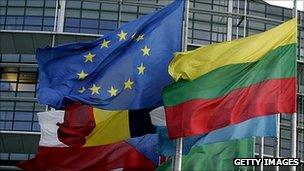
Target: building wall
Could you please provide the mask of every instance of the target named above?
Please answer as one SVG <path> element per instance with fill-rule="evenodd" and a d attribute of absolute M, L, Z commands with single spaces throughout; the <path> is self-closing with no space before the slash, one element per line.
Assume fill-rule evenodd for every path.
<path fill-rule="evenodd" d="M 9 66 L 3 65 L 0 69 L 0 130 L 13 131 L 39 131 L 36 113 L 45 110 L 47 106 L 39 104 L 35 101 L 38 75 L 36 67 L 23 67 L 17 64 L 36 64 L 36 62 L 34 54 L 7 54 L 0 54 L 0 64 L 9 64 Z M 66 0 L 65 10 L 62 14 L 64 18 L 63 32 L 92 34 L 92 36 L 88 35 L 88 39 L 94 39 L 96 35 L 105 34 L 110 32 L 127 22 L 154 11 L 170 3 L 170 1 L 158 0 L 125 0 L 121 3 L 113 1 L 93 0 L 88 1 Z M 227 40 L 227 22 L 228 0 L 191 0 L 190 6 L 189 21 L 188 42 L 191 49 L 195 48 L 199 45 L 205 45 Z M 56 6 L 56 0 L 0 0 L 0 30 L 54 31 L 54 26 Z M 244 1 L 233 0 L 233 13 L 241 15 L 233 15 L 233 31 L 232 38 L 234 39 L 255 34 L 269 29 L 281 23 L 292 18 L 292 11 L 288 9 L 269 5 L 259 0 L 248 0 L 247 5 L 246 19 L 243 18 L 245 3 Z M 303 18 L 303 13 L 299 11 L 299 41 L 298 72 L 299 85 L 298 106 L 298 127 L 303 128 L 304 112 L 304 69 L 303 42 L 304 34 L 302 30 Z M 282 116 L 281 123 L 281 156 L 286 157 L 290 156 L 291 133 L 289 116 Z M 0 153 L 0 160 L 23 160 L 32 156 L 25 154 L 4 153 Z M 301 128 L 299 129 L 298 138 L 298 156 L 304 159 L 304 135 Z M 272 156 L 274 152 L 275 139 L 265 138 L 265 153 Z M 256 142 L 256 152 L 259 153 L 259 140 L 257 137 Z"/>

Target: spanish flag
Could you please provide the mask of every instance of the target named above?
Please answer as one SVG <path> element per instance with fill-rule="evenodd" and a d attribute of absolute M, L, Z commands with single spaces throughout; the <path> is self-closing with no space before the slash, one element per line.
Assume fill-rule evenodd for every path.
<path fill-rule="evenodd" d="M 60 141 L 70 146 L 85 146 L 87 147 L 99 145 L 104 145 L 113 143 L 131 138 L 136 137 L 142 136 L 146 134 L 153 133 L 156 131 L 155 126 L 152 125 L 151 120 L 149 113 L 152 109 L 129 110 L 113 111 L 103 110 L 98 108 L 94 108 L 85 104 L 75 102 L 71 104 L 65 109 L 64 122 L 58 125 L 58 137 Z"/>
<path fill-rule="evenodd" d="M 210 132 L 214 130 L 239 123 L 255 117 L 270 115 L 278 113 L 292 113 L 296 112 L 296 76 L 297 22 L 295 18 L 274 28 L 262 33 L 245 38 L 232 41 L 209 45 L 192 51 L 177 53 L 169 66 L 169 73 L 177 82 L 166 87 L 163 91 L 163 97 L 166 113 L 166 119 L 170 138 L 175 138 L 192 135 L 196 135 Z"/>

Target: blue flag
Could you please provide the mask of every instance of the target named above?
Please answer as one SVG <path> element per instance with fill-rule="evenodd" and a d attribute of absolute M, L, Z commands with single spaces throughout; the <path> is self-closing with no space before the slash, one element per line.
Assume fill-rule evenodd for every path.
<path fill-rule="evenodd" d="M 63 108 L 72 101 L 77 101 L 91 105 L 99 108 L 116 110 L 129 109 L 138 109 L 162 105 L 161 91 L 164 86 L 170 84 L 172 81 L 167 71 L 168 65 L 173 56 L 173 53 L 181 50 L 182 25 L 184 1 L 177 0 L 163 9 L 133 21 L 110 33 L 103 36 L 95 41 L 83 43 L 74 43 L 51 48 L 38 49 L 36 56 L 38 61 L 39 73 L 38 102 L 49 105 L 57 109 Z"/>
<path fill-rule="evenodd" d="M 233 140 L 239 139 L 243 139 L 251 137 L 276 137 L 276 126 L 277 124 L 276 115 L 272 115 L 268 116 L 262 116 L 251 119 L 237 124 L 228 126 L 211 132 L 207 134 L 199 135 L 194 136 L 184 137 L 183 148 L 183 154 L 187 154 L 193 146 L 202 146 L 202 145 Z M 161 155 L 167 156 L 171 156 L 175 155 L 176 144 L 176 140 L 170 140 L 167 132 L 167 128 L 164 126 L 160 126 L 162 127 L 158 127 L 159 143 L 159 151 Z"/>

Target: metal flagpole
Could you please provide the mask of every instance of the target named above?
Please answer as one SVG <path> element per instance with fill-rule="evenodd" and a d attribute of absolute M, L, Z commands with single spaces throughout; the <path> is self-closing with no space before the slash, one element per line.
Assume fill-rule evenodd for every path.
<path fill-rule="evenodd" d="M 187 51 L 188 32 L 188 24 L 189 6 L 189 0 L 184 0 L 184 16 L 183 27 L 182 44 L 182 51 Z M 176 142 L 176 152 L 174 157 L 173 168 L 174 171 L 181 171 L 182 165 L 182 159 L 183 141 L 183 137 L 179 138 L 178 138 Z"/>
<path fill-rule="evenodd" d="M 245 0 L 244 5 L 244 26 L 243 37 L 246 37 L 246 33 L 247 21 L 247 0 Z"/>
<path fill-rule="evenodd" d="M 276 140 L 275 148 L 275 152 L 274 156 L 275 158 L 279 158 L 280 156 L 280 113 L 278 113 L 277 116 L 277 120 L 276 135 L 277 135 L 275 140 Z M 276 169 L 274 170 L 279 171 L 279 166 L 276 166 Z"/>
<path fill-rule="evenodd" d="M 295 114 L 292 114 L 291 123 L 291 142 L 292 140 L 291 145 L 291 156 L 292 158 L 296 158 L 297 156 L 296 152 L 297 138 L 297 113 L 293 113 Z M 296 18 L 297 18 L 297 0 L 293 0 L 293 17 Z M 291 169 L 291 170 L 295 171 L 296 170 L 296 166 L 292 166 Z M 295 74 L 297 75 L 297 69 L 295 71 L 296 73 Z M 296 60 L 295 62 L 297 62 Z M 297 64 L 296 65 L 297 67 Z M 297 94 L 296 95 L 297 97 Z"/>
<path fill-rule="evenodd" d="M 263 161 L 264 155 L 264 137 L 261 137 L 260 140 L 261 140 L 260 143 L 260 157 Z M 260 171 L 263 171 L 263 162 L 260 166 Z"/>

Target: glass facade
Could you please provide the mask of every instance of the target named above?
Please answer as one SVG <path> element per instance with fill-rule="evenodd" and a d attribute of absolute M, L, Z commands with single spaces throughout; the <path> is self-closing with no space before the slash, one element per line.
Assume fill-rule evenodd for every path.
<path fill-rule="evenodd" d="M 46 110 L 46 105 L 41 105 L 36 102 L 37 76 L 38 76 L 36 62 L 34 54 L 0 54 L 0 130 L 4 131 L 39 131 L 39 127 L 36 114 L 37 112 Z M 101 35 L 114 30 L 125 23 L 152 12 L 170 3 L 170 1 L 158 0 L 128 0 L 118 1 L 92 0 L 88 1 L 70 0 L 66 0 L 65 9 L 58 10 L 58 18 L 63 17 L 62 31 L 68 33 L 83 33 L 92 34 L 92 36 L 88 35 L 89 39 L 94 39 L 96 34 Z M 228 12 L 228 0 L 190 0 L 190 4 L 188 38 L 189 49 L 193 49 L 200 45 L 206 45 L 227 40 Z M 61 0 L 0 0 L 0 30 L 53 31 L 56 12 L 56 2 Z M 240 38 L 262 32 L 271 28 L 292 17 L 292 10 L 270 5 L 260 0 L 246 0 L 233 0 L 232 31 L 232 39 Z M 304 115 L 304 50 L 303 43 L 304 35 L 302 26 L 304 19 L 303 12 L 298 12 L 299 34 L 298 73 L 298 141 L 298 155 L 303 161 L 304 157 L 304 133 L 303 129 Z M 290 149 L 291 137 L 290 116 L 282 116 L 281 121 L 281 148 L 280 155 L 283 157 L 289 157 L 291 152 Z M 27 159 L 31 155 L 23 154 L 4 153 L 0 152 L 0 160 L 10 161 Z M 275 139 L 269 138 L 265 138 L 265 155 L 274 155 Z M 258 137 L 256 140 L 256 153 L 259 154 L 259 147 L 260 141 Z M 28 67 L 23 64 L 30 64 Z"/>

